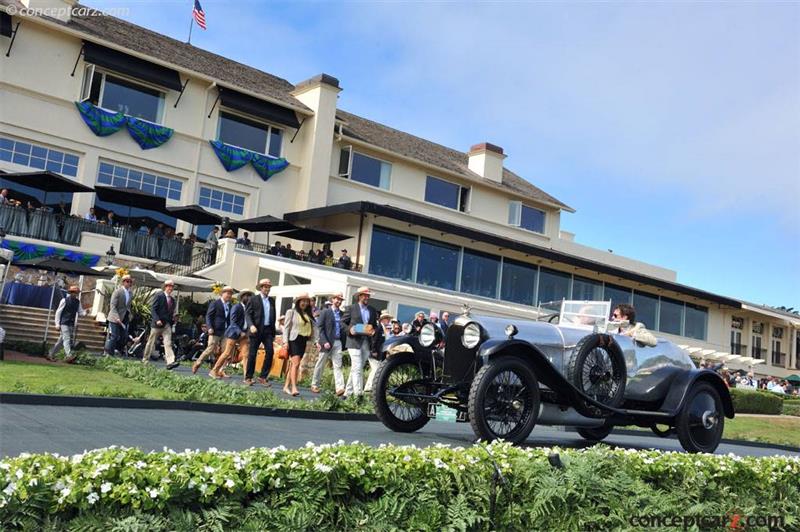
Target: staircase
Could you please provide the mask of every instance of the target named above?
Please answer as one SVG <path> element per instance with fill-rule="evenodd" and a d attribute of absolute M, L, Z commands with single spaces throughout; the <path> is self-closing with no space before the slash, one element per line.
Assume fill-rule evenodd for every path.
<path fill-rule="evenodd" d="M 190 276 L 196 272 L 206 267 L 210 266 L 207 259 L 207 252 L 204 250 L 197 250 L 191 258 L 188 264 L 168 264 L 160 266 L 155 266 L 153 269 L 154 272 L 177 276 Z"/>
<path fill-rule="evenodd" d="M 48 309 L 0 304 L 0 325 L 6 332 L 5 342 L 12 341 L 21 341 L 41 343 L 44 335 Z M 91 353 L 102 353 L 105 337 L 103 325 L 95 320 L 92 316 L 79 317 L 76 342 L 83 342 Z M 47 341 L 49 347 L 58 340 L 59 331 L 52 322 L 54 318 L 51 313 L 51 321 Z"/>

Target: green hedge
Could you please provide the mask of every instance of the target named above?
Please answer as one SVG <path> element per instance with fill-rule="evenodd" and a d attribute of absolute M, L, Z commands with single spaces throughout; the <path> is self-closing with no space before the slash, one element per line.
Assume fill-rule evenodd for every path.
<path fill-rule="evenodd" d="M 778 516 L 784 518 L 783 529 L 796 529 L 800 522 L 800 460 L 792 457 L 741 458 L 731 455 L 701 455 L 613 449 L 600 445 L 581 450 L 515 448 L 505 444 L 456 448 L 439 445 L 426 448 L 383 446 L 376 448 L 361 444 L 309 445 L 300 449 L 250 449 L 242 452 L 196 451 L 146 453 L 137 449 L 107 448 L 65 458 L 53 454 L 25 455 L 0 461 L 0 522 L 8 529 L 53 530 L 294 530 L 600 530 L 635 529 L 630 518 L 645 516 Z M 503 476 L 495 483 L 495 464 Z"/>
<path fill-rule="evenodd" d="M 786 415 L 796 416 L 800 416 L 800 404 L 792 403 L 786 403 L 786 401 L 783 405 L 783 414 Z"/>
<path fill-rule="evenodd" d="M 764 391 L 746 390 L 738 388 L 731 388 L 730 391 L 736 413 L 764 414 L 777 415 L 781 414 L 783 406 L 783 400 L 779 394 Z"/>

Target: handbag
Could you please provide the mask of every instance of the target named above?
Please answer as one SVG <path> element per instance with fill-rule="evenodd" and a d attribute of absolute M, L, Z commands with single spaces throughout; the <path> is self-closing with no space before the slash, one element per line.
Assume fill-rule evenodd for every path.
<path fill-rule="evenodd" d="M 276 355 L 278 359 L 284 360 L 288 359 L 288 346 L 283 345 L 277 350 Z"/>

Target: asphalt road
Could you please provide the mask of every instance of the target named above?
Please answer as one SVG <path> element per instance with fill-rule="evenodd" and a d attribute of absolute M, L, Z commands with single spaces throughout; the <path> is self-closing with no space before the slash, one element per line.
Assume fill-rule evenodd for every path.
<path fill-rule="evenodd" d="M 392 433 L 379 422 L 334 421 L 180 411 L 18 405 L 0 404 L 0 456 L 15 456 L 22 452 L 54 452 L 72 454 L 95 448 L 113 445 L 134 446 L 147 450 L 161 450 L 164 446 L 175 450 L 216 448 L 227 450 L 237 450 L 261 446 L 302 447 L 306 442 L 333 443 L 340 439 L 351 442 L 356 440 L 374 445 L 384 443 L 426 445 L 438 442 L 454 445 L 469 445 L 475 439 L 469 425 L 432 421 L 419 432 L 411 434 Z M 582 447 L 588 444 L 575 433 L 541 427 L 535 429 L 526 444 L 534 446 Z M 678 440 L 613 434 L 605 441 L 612 445 L 637 449 L 652 448 L 681 451 Z M 716 452 L 758 456 L 781 454 L 800 455 L 786 451 L 738 445 L 721 444 Z"/>

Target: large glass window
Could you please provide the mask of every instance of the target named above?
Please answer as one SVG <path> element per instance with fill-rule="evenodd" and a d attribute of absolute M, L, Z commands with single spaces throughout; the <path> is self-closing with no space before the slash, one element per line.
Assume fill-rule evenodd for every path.
<path fill-rule="evenodd" d="M 452 290 L 456 290 L 457 273 L 460 248 L 428 240 L 423 238 L 420 243 L 417 273 L 416 279 L 418 283 L 435 287 Z"/>
<path fill-rule="evenodd" d="M 461 284 L 460 291 L 484 297 L 497 298 L 498 278 L 500 263 L 499 257 L 475 251 L 468 250 L 464 250 L 462 263 Z"/>
<path fill-rule="evenodd" d="M 599 301 L 603 299 L 603 286 L 601 282 L 576 276 L 574 276 L 573 285 L 571 298 L 574 300 L 595 301 Z"/>
<path fill-rule="evenodd" d="M 537 268 L 531 265 L 504 258 L 502 268 L 501 291 L 500 299 L 507 301 L 523 304 L 531 305 L 534 303 L 534 299 L 537 275 Z"/>
<path fill-rule="evenodd" d="M 633 303 L 636 313 L 636 321 L 643 323 L 647 328 L 654 329 L 657 327 L 657 311 L 659 304 L 659 297 L 642 293 L 636 291 L 633 296 Z"/>
<path fill-rule="evenodd" d="M 136 169 L 109 162 L 100 162 L 98 172 L 97 183 L 120 188 L 130 188 L 140 190 L 147 193 L 174 200 L 181 200 L 182 181 L 149 173 Z"/>
<path fill-rule="evenodd" d="M 684 307 L 683 302 L 661 297 L 659 325 L 658 329 L 662 332 L 678 335 L 681 335 L 681 328 L 683 320 L 683 313 Z"/>
<path fill-rule="evenodd" d="M 414 319 L 417 312 L 421 310 L 426 314 L 426 320 L 429 315 L 430 310 L 417 305 L 398 304 L 397 314 L 396 319 L 402 324 L 406 323 L 410 324 Z"/>
<path fill-rule="evenodd" d="M 99 105 L 105 109 L 124 113 L 125 115 L 143 119 L 157 124 L 162 118 L 164 95 L 161 91 L 140 85 L 130 81 L 107 74 L 103 74 L 104 81 Z"/>
<path fill-rule="evenodd" d="M 611 300 L 611 305 L 612 311 L 618 304 L 631 304 L 632 290 L 629 288 L 622 287 L 606 283 L 604 287 L 604 293 L 603 300 L 606 301 Z"/>
<path fill-rule="evenodd" d="M 372 236 L 370 254 L 369 273 L 401 280 L 412 281 L 417 238 L 416 236 L 406 234 L 382 228 L 374 227 Z"/>
<path fill-rule="evenodd" d="M 509 205 L 509 224 L 523 228 L 538 233 L 544 233 L 546 214 L 544 211 L 525 205 L 517 201 L 512 201 Z"/>
<path fill-rule="evenodd" d="M 705 340 L 707 332 L 708 311 L 706 307 L 685 303 L 684 336 L 701 340 Z"/>
<path fill-rule="evenodd" d="M 339 169 L 339 175 L 362 183 L 389 190 L 390 186 L 391 164 L 387 162 L 353 151 L 351 147 L 341 149 Z"/>
<path fill-rule="evenodd" d="M 427 176 L 425 195 L 425 201 L 464 212 L 467 206 L 469 188 L 431 176 Z"/>
<path fill-rule="evenodd" d="M 242 215 L 244 210 L 245 197 L 240 195 L 213 188 L 206 186 L 201 186 L 200 189 L 199 203 L 201 206 L 222 211 L 239 215 Z"/>
<path fill-rule="evenodd" d="M 37 169 L 48 170 L 67 176 L 76 177 L 78 168 L 79 156 L 61 151 L 48 148 L 42 145 L 21 141 L 6 137 L 0 137 L 0 161 L 7 161 Z"/>
<path fill-rule="evenodd" d="M 538 303 L 557 301 L 570 298 L 570 287 L 571 275 L 563 272 L 541 268 L 539 275 L 539 280 L 537 297 Z"/>
<path fill-rule="evenodd" d="M 282 130 L 267 124 L 252 120 L 224 111 L 220 111 L 218 139 L 223 143 L 244 148 L 251 151 L 276 157 L 280 157 L 282 141 Z"/>

